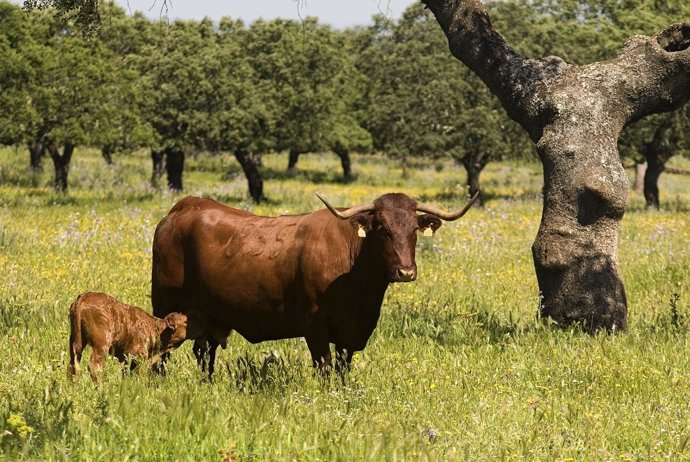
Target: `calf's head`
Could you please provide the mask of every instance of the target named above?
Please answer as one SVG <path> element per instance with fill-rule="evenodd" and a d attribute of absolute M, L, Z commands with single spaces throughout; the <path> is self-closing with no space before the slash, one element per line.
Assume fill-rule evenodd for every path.
<path fill-rule="evenodd" d="M 188 318 L 184 313 L 174 312 L 169 314 L 159 322 L 160 337 L 162 350 L 166 352 L 178 347 L 186 340 L 198 336 L 201 330 L 201 327 L 195 318 Z"/>
<path fill-rule="evenodd" d="M 415 260 L 416 231 L 429 235 L 441 226 L 442 220 L 451 221 L 458 219 L 467 212 L 478 196 L 478 193 L 474 195 L 463 209 L 457 212 L 446 212 L 433 205 L 420 203 L 401 193 L 390 193 L 379 197 L 372 202 L 356 206 L 343 211 L 338 211 L 323 198 L 317 194 L 333 215 L 342 220 L 348 220 L 357 231 L 360 237 L 371 239 L 381 255 L 386 276 L 390 282 L 407 282 L 416 280 L 417 269 Z"/>

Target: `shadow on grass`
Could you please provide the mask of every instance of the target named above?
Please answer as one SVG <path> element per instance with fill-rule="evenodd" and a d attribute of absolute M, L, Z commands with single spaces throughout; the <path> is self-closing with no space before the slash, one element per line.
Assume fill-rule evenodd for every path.
<path fill-rule="evenodd" d="M 295 172 L 289 172 L 286 170 L 269 167 L 262 167 L 261 172 L 264 180 L 285 180 L 296 179 L 318 184 L 346 184 L 351 183 L 357 179 L 356 173 L 347 178 L 343 176 L 340 169 L 332 171 L 308 170 L 301 169 Z"/>

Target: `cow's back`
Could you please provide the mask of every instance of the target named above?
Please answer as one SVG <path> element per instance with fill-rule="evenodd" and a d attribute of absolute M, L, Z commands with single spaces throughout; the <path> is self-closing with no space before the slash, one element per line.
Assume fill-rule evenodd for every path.
<path fill-rule="evenodd" d="M 160 318 L 174 311 L 182 311 L 184 307 L 194 295 L 194 270 L 197 264 L 192 246 L 195 237 L 193 233 L 203 227 L 199 226 L 205 220 L 211 220 L 215 217 L 238 216 L 252 216 L 249 212 L 230 208 L 212 200 L 189 196 L 178 201 L 156 227 L 153 243 L 152 256 L 152 298 L 153 314 Z"/>

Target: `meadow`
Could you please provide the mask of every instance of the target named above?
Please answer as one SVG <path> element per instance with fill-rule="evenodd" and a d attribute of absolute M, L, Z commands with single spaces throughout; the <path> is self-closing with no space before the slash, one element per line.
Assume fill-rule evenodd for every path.
<path fill-rule="evenodd" d="M 245 180 L 233 158 L 223 155 L 187 159 L 184 195 L 155 190 L 148 185 L 151 164 L 145 152 L 115 158 L 114 166 L 106 166 L 96 151 L 77 151 L 70 171 L 70 193 L 61 196 L 50 189 L 51 165 L 46 158 L 46 171 L 34 179 L 27 171 L 28 153 L 4 147 L 0 157 L 0 460 L 130 461 L 261 461 L 648 460 L 690 460 L 690 178 L 664 174 L 660 180 L 663 211 L 645 211 L 643 198 L 633 192 L 620 232 L 619 257 L 629 302 L 629 331 L 623 334 L 589 336 L 575 329 L 559 330 L 536 318 L 539 297 L 530 248 L 539 225 L 541 206 L 541 165 L 500 161 L 489 165 L 481 178 L 488 198 L 485 209 L 474 208 L 460 221 L 444 224 L 432 238 L 419 237 L 417 282 L 392 285 L 387 292 L 378 327 L 365 350 L 355 356 L 353 369 L 344 385 L 334 377 L 326 384 L 312 372 L 307 347 L 299 338 L 253 345 L 233 334 L 226 350 L 219 351 L 217 375 L 212 383 L 204 380 L 194 361 L 189 342 L 174 353 L 166 378 L 142 371 L 123 375 L 116 360 L 107 361 L 102 384 L 94 384 L 85 372 L 74 383 L 67 378 L 68 306 L 81 291 L 104 291 L 122 300 L 149 309 L 151 245 L 155 226 L 177 199 L 187 194 L 202 195 L 264 215 L 308 212 L 322 207 L 313 193 L 322 193 L 335 205 L 352 205 L 395 190 L 449 209 L 464 205 L 464 170 L 449 161 L 411 160 L 407 179 L 392 160 L 377 156 L 353 156 L 354 183 L 342 184 L 336 155 L 303 155 L 297 176 L 285 175 L 286 155 L 267 155 L 263 160 L 268 202 L 257 206 L 247 200 Z M 673 159 L 687 168 L 687 160 Z"/>

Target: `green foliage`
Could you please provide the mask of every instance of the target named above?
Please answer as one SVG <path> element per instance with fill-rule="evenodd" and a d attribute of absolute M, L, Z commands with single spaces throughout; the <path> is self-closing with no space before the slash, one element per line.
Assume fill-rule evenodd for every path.
<path fill-rule="evenodd" d="M 12 149 L 0 148 L 0 344 L 0 451 L 0 459 L 13 460 L 340 460 L 655 460 L 683 460 L 688 457 L 690 370 L 686 327 L 690 309 L 689 191 L 686 177 L 666 175 L 661 187 L 678 203 L 675 212 L 645 212 L 643 199 L 634 195 L 621 227 L 619 258 L 630 306 L 629 333 L 591 337 L 576 331 L 554 331 L 535 320 L 539 296 L 529 247 L 539 226 L 541 176 L 538 164 L 493 161 L 483 174 L 491 193 L 484 210 L 474 208 L 458 222 L 445 223 L 432 238 L 418 238 L 419 279 L 413 283 L 392 285 L 387 292 L 379 325 L 366 349 L 356 355 L 352 372 L 344 386 L 334 377 L 325 384 L 312 372 L 308 350 L 299 338 L 253 345 L 233 334 L 226 350 L 219 350 L 217 376 L 213 384 L 203 380 L 188 343 L 174 353 L 167 377 L 123 373 L 115 360 L 107 360 L 102 385 L 92 384 L 86 372 L 73 382 L 66 377 L 69 305 L 80 292 L 99 289 L 150 311 L 150 251 L 154 227 L 181 195 L 153 191 L 148 184 L 148 155 L 142 151 L 122 158 L 112 169 L 103 169 L 99 152 L 79 149 L 72 164 L 72 193 L 67 199 L 46 188 L 22 183 L 25 166 Z M 264 215 L 307 212 L 322 207 L 313 192 L 324 192 L 337 206 L 358 203 L 397 189 L 448 209 L 463 203 L 464 190 L 457 180 L 462 171 L 451 160 L 414 158 L 409 180 L 390 174 L 396 164 L 385 156 L 355 155 L 360 175 L 347 186 L 337 182 L 338 159 L 328 155 L 304 157 L 300 168 L 325 181 L 317 186 L 300 176 L 274 178 L 266 187 L 273 201 L 256 206 L 244 200 L 244 180 L 232 178 L 218 185 L 230 159 L 229 155 L 190 157 L 187 183 L 194 192 Z M 264 155 L 265 169 L 275 172 L 285 167 L 282 155 Z M 23 441 L 18 429 L 32 427 Z"/>

